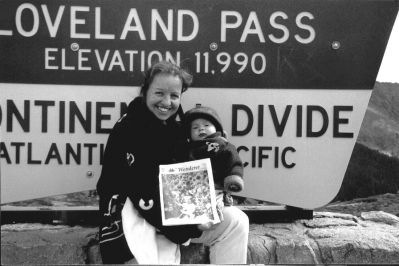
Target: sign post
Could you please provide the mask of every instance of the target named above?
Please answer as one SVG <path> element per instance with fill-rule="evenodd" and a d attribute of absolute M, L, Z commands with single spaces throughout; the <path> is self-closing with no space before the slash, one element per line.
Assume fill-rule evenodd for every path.
<path fill-rule="evenodd" d="M 99 177 L 103 153 L 108 134 L 114 124 L 124 112 L 129 101 L 138 95 L 143 71 L 154 61 L 171 60 L 190 70 L 194 76 L 194 84 L 182 98 L 185 111 L 198 103 L 215 108 L 220 115 L 231 142 L 236 145 L 245 165 L 245 189 L 240 195 L 305 209 L 313 209 L 329 203 L 338 192 L 350 158 L 398 9 L 398 0 L 338 0 L 326 1 L 304 0 L 229 0 L 205 1 L 101 0 L 87 2 L 59 0 L 6 0 L 0 2 L 0 137 L 1 201 L 3 203 L 93 189 Z"/>

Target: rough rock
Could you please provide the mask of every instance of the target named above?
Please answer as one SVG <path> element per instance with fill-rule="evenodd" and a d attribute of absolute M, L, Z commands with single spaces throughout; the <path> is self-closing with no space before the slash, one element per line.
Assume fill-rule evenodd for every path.
<path fill-rule="evenodd" d="M 14 225 L 5 225 L 1 226 L 1 264 L 36 264 L 40 265 L 45 264 L 84 264 L 90 262 L 90 258 L 95 262 L 97 254 L 92 259 L 87 256 L 88 249 L 92 244 L 96 234 L 96 229 L 90 228 L 60 226 L 56 226 L 37 224 L 18 224 Z"/>
<path fill-rule="evenodd" d="M 384 212 L 365 212 L 359 217 L 348 214 L 325 212 L 315 212 L 312 220 L 298 220 L 292 223 L 251 224 L 248 249 L 248 263 L 259 264 L 314 264 L 377 263 L 399 263 L 399 228 L 398 217 Z M 101 264 L 101 259 L 99 253 L 97 228 L 83 227 L 54 226 L 38 224 L 16 224 L 1 226 L 1 263 L 6 264 Z M 182 247 L 182 263 L 209 263 L 208 257 L 209 253 L 208 249 L 201 245 L 191 245 L 187 247 Z"/>
<path fill-rule="evenodd" d="M 339 202 L 333 202 L 325 206 L 316 209 L 316 211 L 325 212 L 345 213 L 350 214 L 357 216 L 361 216 L 361 212 L 380 211 L 398 216 L 399 216 L 399 192 L 394 194 L 390 193 L 375 195 L 369 197 L 363 198 L 357 198 L 352 200 Z"/>
<path fill-rule="evenodd" d="M 399 218 L 396 216 L 392 214 L 381 211 L 372 211 L 370 212 L 363 212 L 361 213 L 361 217 L 366 220 L 377 222 L 384 223 L 391 225 L 399 225 Z"/>

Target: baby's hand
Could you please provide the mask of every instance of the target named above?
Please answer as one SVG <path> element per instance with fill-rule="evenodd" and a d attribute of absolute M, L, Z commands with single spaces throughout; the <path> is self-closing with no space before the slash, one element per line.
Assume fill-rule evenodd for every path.
<path fill-rule="evenodd" d="M 229 192 L 240 192 L 243 188 L 244 184 L 242 178 L 243 177 L 241 177 L 237 175 L 230 175 L 224 178 L 224 189 Z"/>
<path fill-rule="evenodd" d="M 199 230 L 203 231 L 207 231 L 212 229 L 214 228 L 214 224 L 210 222 L 204 224 L 200 224 L 197 226 Z"/>
<path fill-rule="evenodd" d="M 237 192 L 241 190 L 239 186 L 235 184 L 231 184 L 228 188 L 228 191 L 235 192 Z"/>

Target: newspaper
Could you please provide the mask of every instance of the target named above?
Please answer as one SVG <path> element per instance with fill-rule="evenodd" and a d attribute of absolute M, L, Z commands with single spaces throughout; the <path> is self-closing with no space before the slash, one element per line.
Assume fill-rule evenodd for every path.
<path fill-rule="evenodd" d="M 212 171 L 210 159 L 198 160 L 175 164 L 165 165 L 160 165 L 159 183 L 161 208 L 162 212 L 162 221 L 164 226 L 173 225 L 196 224 L 202 224 L 210 222 L 214 224 L 221 222 L 216 208 L 216 199 Z"/>

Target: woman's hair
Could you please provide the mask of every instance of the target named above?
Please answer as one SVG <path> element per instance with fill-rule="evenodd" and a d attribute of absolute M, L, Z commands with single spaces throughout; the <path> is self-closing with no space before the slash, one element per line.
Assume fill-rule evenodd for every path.
<path fill-rule="evenodd" d="M 182 82 L 182 93 L 186 91 L 191 84 L 193 79 L 192 75 L 187 72 L 187 71 L 180 67 L 175 64 L 168 61 L 161 61 L 151 66 L 148 70 L 144 72 L 144 82 L 141 88 L 141 95 L 145 96 L 148 90 L 150 85 L 154 79 L 156 75 L 161 74 L 170 74 L 179 77 Z"/>

